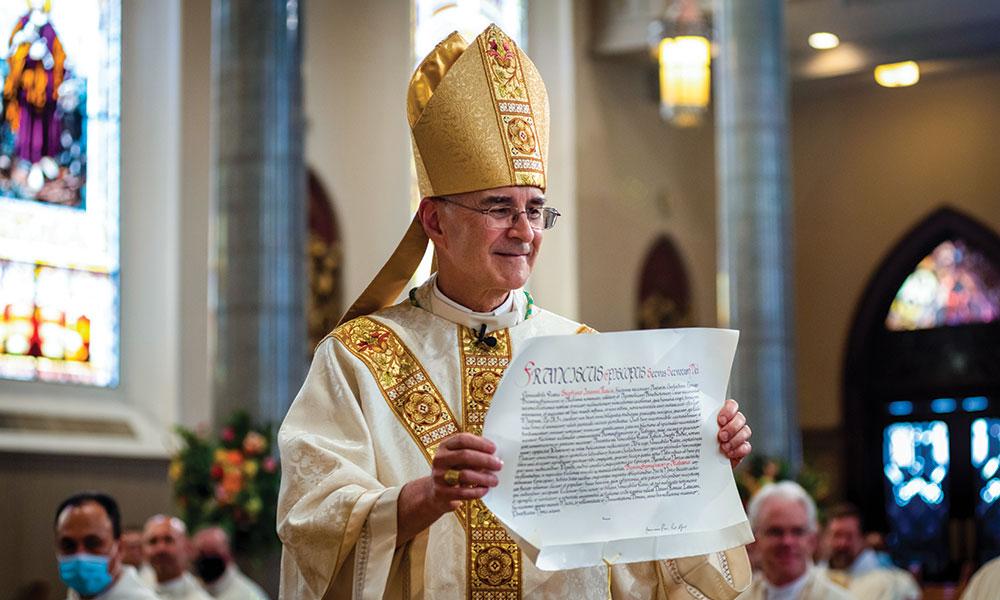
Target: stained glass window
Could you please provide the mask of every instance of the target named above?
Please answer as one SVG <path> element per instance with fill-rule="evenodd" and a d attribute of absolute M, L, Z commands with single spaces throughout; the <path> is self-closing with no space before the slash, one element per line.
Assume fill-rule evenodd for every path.
<path fill-rule="evenodd" d="M 3 83 L 3 111 L 0 115 L 0 377 L 113 386 L 118 378 L 120 15 L 120 0 L 1 0 L 0 5 L 0 39 L 6 40 L 0 70 Z"/>
<path fill-rule="evenodd" d="M 904 330 L 927 329 L 944 326 L 977 323 L 987 323 L 1000 319 L 1000 271 L 997 266 L 990 263 L 983 254 L 970 247 L 962 240 L 944 241 L 921 261 L 899 289 L 886 318 L 886 327 L 891 330 Z"/>
<path fill-rule="evenodd" d="M 978 523 L 981 561 L 1000 555 L 1000 419 L 992 418 L 981 418 L 973 421 L 971 428 L 971 461 L 976 474 L 976 516 Z"/>
<path fill-rule="evenodd" d="M 948 426 L 942 421 L 895 423 L 884 429 L 883 444 L 883 463 L 886 489 L 887 513 L 891 527 L 889 542 L 898 558 L 905 563 L 918 562 L 933 565 L 943 565 L 947 560 L 946 528 L 949 502 L 946 483 L 950 467 L 949 433 Z"/>

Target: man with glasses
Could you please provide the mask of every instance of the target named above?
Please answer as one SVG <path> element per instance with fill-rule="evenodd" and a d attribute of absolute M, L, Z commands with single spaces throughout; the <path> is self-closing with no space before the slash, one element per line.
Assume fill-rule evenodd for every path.
<path fill-rule="evenodd" d="M 394 254 L 337 327 L 318 347 L 309 374 L 278 434 L 283 470 L 277 529 L 284 544 L 281 585 L 283 598 L 607 598 L 665 598 L 668 585 L 684 588 L 681 570 L 651 563 L 551 572 L 537 570 L 479 499 L 499 481 L 495 444 L 480 436 L 487 409 L 506 366 L 523 343 L 533 336 L 582 333 L 589 328 L 537 307 L 524 286 L 532 270 L 546 230 L 554 226 L 560 213 L 545 202 L 548 115 L 545 87 L 531 62 L 500 29 L 492 25 L 469 45 L 456 32 L 440 43 L 417 69 L 410 82 L 407 105 L 422 200 L 410 228 Z M 749 452 L 749 428 L 731 400 L 719 415 L 722 451 L 736 463 Z M 434 243 L 438 271 L 394 306 L 423 256 L 429 239 Z"/>
<path fill-rule="evenodd" d="M 756 493 L 749 504 L 748 515 L 756 540 L 752 547 L 755 563 L 761 570 L 750 588 L 736 600 L 852 600 L 854 596 L 828 579 L 813 564 L 812 557 L 817 545 L 818 526 L 815 503 L 800 485 L 790 480 L 766 485 Z"/>

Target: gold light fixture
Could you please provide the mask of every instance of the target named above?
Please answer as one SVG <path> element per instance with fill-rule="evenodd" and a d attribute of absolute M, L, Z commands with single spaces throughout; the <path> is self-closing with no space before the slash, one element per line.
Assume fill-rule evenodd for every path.
<path fill-rule="evenodd" d="M 711 45 L 708 26 L 701 10 L 695 0 L 673 0 L 661 19 L 657 19 L 650 25 L 649 34 L 650 47 L 658 62 L 659 70 L 660 113 L 664 119 L 678 127 L 690 127 L 700 124 L 709 107 L 711 82 Z"/>
<path fill-rule="evenodd" d="M 903 62 L 879 65 L 875 68 L 874 73 L 875 80 L 880 86 L 893 88 L 912 86 L 918 82 L 920 77 L 920 72 L 919 65 L 914 61 L 905 61 Z"/>
<path fill-rule="evenodd" d="M 811 48 L 818 50 L 826 50 L 833 49 L 839 46 L 840 42 L 838 35 L 828 32 L 817 32 L 812 34 L 808 38 L 808 43 Z"/>

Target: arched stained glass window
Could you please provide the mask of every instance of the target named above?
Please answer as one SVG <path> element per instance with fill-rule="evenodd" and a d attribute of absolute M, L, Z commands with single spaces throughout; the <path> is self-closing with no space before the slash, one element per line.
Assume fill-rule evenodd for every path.
<path fill-rule="evenodd" d="M 970 247 L 962 240 L 950 240 L 942 243 L 920 262 L 917 267 L 905 280 L 892 303 L 886 319 L 886 328 L 894 331 L 924 329 L 954 325 L 991 322 L 1000 319 L 1000 269 L 989 262 L 983 254 Z"/>
<path fill-rule="evenodd" d="M 0 117 L 0 377 L 34 381 L 52 381 L 113 387 L 118 381 L 119 167 L 120 44 L 120 0 L 33 0 L 0 2 L 0 38 L 4 41 L 0 75 L 4 88 L 4 109 Z"/>

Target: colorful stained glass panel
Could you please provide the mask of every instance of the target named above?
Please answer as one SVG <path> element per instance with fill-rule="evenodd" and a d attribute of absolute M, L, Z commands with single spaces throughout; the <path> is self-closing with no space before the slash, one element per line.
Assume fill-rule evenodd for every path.
<path fill-rule="evenodd" d="M 899 289 L 886 318 L 886 328 L 895 331 L 925 329 L 946 326 L 977 323 L 989 323 L 1000 319 L 1000 267 L 989 262 L 983 254 L 970 247 L 962 240 L 944 241 L 921 261 Z"/>
<path fill-rule="evenodd" d="M 118 382 L 118 335 L 120 80 L 120 0 L 0 0 L 0 38 L 6 42 L 0 67 L 4 98 L 0 122 L 0 377 L 111 386 Z"/>

